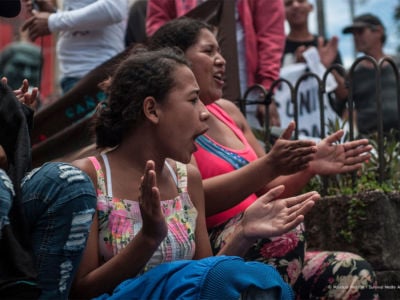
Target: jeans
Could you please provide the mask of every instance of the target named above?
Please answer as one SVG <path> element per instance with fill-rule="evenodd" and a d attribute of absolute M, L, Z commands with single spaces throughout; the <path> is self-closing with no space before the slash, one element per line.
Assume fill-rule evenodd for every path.
<path fill-rule="evenodd" d="M 10 211 L 12 203 L 12 201 L 14 193 L 13 185 L 10 179 L 6 173 L 1 169 L 0 170 L 0 237 L 1 239 L 1 235 L 3 226 L 9 224 L 9 220 L 8 215 Z"/>
<path fill-rule="evenodd" d="M 75 86 L 75 84 L 82 78 L 74 77 L 65 77 L 61 79 L 60 83 L 63 95 L 65 94 Z"/>
<path fill-rule="evenodd" d="M 74 275 L 77 270 L 87 239 L 96 206 L 96 191 L 89 177 L 78 168 L 64 163 L 46 163 L 41 167 L 33 170 L 26 175 L 22 183 L 22 198 L 24 210 L 31 233 L 35 262 L 42 291 L 41 299 L 67 299 Z"/>

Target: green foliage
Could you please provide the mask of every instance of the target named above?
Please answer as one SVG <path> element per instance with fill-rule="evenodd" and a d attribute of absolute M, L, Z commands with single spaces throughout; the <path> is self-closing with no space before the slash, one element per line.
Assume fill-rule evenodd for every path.
<path fill-rule="evenodd" d="M 356 228 L 359 221 L 365 220 L 366 212 L 366 205 L 357 195 L 371 191 L 381 191 L 385 193 L 396 191 L 400 189 L 400 143 L 395 132 L 393 130 L 383 138 L 383 168 L 382 170 L 383 178 L 380 179 L 377 134 L 367 137 L 373 147 L 371 153 L 371 158 L 363 164 L 362 168 L 357 172 L 352 174 L 340 174 L 326 177 L 316 176 L 309 183 L 305 189 L 307 191 L 311 190 L 324 191 L 323 195 L 329 196 L 334 195 L 338 196 L 345 195 L 350 196 L 349 204 L 349 208 L 347 212 L 346 221 L 339 233 L 349 244 L 353 241 L 353 233 Z M 332 132 L 338 130 L 338 123 L 332 123 L 328 125 Z M 347 135 L 344 141 L 349 140 Z"/>
<path fill-rule="evenodd" d="M 304 190 L 310 190 L 315 189 L 320 191 L 324 191 L 324 195 L 353 195 L 373 190 L 377 190 L 385 192 L 395 191 L 400 189 L 400 143 L 398 139 L 398 135 L 392 129 L 383 139 L 383 163 L 382 170 L 383 178 L 380 179 L 377 135 L 375 134 L 368 136 L 369 141 L 373 148 L 370 159 L 362 165 L 362 167 L 358 172 L 354 173 L 339 174 L 331 176 L 315 176 Z M 334 132 L 340 129 L 338 121 L 328 123 L 329 132 Z M 347 142 L 350 136 L 346 135 L 342 141 Z"/>
<path fill-rule="evenodd" d="M 343 237 L 348 243 L 352 243 L 353 241 L 353 232 L 357 227 L 358 221 L 362 221 L 366 220 L 366 204 L 361 200 L 357 197 L 352 197 L 349 201 L 349 208 L 347 212 L 346 223 L 343 228 L 339 231 L 339 235 Z"/>

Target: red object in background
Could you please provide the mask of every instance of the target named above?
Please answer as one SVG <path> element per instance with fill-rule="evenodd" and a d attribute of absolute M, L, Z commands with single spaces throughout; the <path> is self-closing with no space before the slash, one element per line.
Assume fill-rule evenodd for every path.
<path fill-rule="evenodd" d="M 0 51 L 9 43 L 12 41 L 13 41 L 13 29 L 11 25 L 11 24 L 4 23 L 0 23 L 0 30 L 1 34 L 0 39 Z"/>
<path fill-rule="evenodd" d="M 54 42 L 55 38 L 51 35 L 42 38 L 36 39 L 35 44 L 42 48 L 43 64 L 42 68 L 41 81 L 40 91 L 41 97 L 44 101 L 49 96 L 55 93 L 54 89 L 57 83 L 55 81 L 57 77 L 55 74 L 55 44 Z M 19 17 L 8 19 L 1 18 L 0 23 L 0 51 L 6 46 L 10 43 L 19 40 L 19 29 L 25 19 L 20 16 Z"/>
<path fill-rule="evenodd" d="M 55 56 L 55 45 L 53 36 L 47 36 L 42 38 L 43 42 L 39 40 L 34 43 L 41 47 L 42 47 L 43 64 L 42 68 L 41 87 L 40 86 L 41 94 L 41 98 L 44 99 L 50 95 L 54 94 L 54 86 L 58 83 L 53 81 L 57 80 L 55 74 L 54 66 Z"/>

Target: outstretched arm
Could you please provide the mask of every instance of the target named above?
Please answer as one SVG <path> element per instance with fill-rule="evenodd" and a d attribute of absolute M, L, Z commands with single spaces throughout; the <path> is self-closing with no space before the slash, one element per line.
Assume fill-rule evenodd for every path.
<path fill-rule="evenodd" d="M 314 142 L 301 140 L 294 141 L 282 139 L 279 139 L 270 152 L 261 156 L 261 157 L 236 170 L 203 180 L 204 191 L 206 200 L 206 215 L 209 216 L 230 208 L 238 204 L 252 194 L 261 190 L 271 181 L 280 175 L 285 174 L 291 174 L 309 168 L 308 164 L 314 157 L 316 149 Z M 286 131 L 291 132 L 294 128 L 294 123 L 289 125 Z M 260 194 L 264 194 L 266 190 L 263 190 Z M 193 160 L 194 165 L 196 160 Z"/>
<path fill-rule="evenodd" d="M 311 172 L 321 175 L 329 175 L 350 172 L 355 171 L 361 168 L 363 162 L 371 158 L 369 153 L 372 149 L 372 145 L 370 145 L 368 139 L 361 139 L 341 144 L 339 142 L 345 131 L 339 130 L 320 142 L 317 146 L 318 150 L 314 160 L 310 164 Z"/>
<path fill-rule="evenodd" d="M 294 228 L 304 220 L 304 215 L 313 207 L 315 202 L 321 197 L 317 192 L 311 192 L 285 199 L 279 199 L 284 190 L 284 186 L 279 186 L 274 188 L 259 198 L 250 206 L 246 210 L 241 221 L 235 230 L 227 244 L 221 250 L 219 254 L 232 255 L 244 255 L 250 246 L 258 239 L 275 237 L 287 232 Z"/>
<path fill-rule="evenodd" d="M 284 184 L 288 187 L 283 196 L 291 196 L 297 194 L 309 181 L 314 175 L 331 175 L 355 171 L 361 168 L 362 164 L 371 157 L 369 153 L 372 149 L 372 147 L 367 139 L 363 139 L 342 143 L 338 143 L 344 134 L 344 130 L 339 130 L 330 135 L 317 144 L 317 151 L 314 159 L 309 164 L 309 168 L 301 172 L 288 176 L 282 176 L 273 181 L 269 185 L 270 188 L 280 184 Z"/>

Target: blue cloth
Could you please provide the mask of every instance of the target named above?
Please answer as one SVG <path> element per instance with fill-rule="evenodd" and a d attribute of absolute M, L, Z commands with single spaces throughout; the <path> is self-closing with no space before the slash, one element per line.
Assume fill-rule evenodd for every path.
<path fill-rule="evenodd" d="M 63 95 L 67 93 L 68 91 L 72 89 L 81 78 L 75 77 L 65 77 L 61 79 L 60 83 Z"/>
<path fill-rule="evenodd" d="M 85 247 L 92 219 L 95 212 L 97 198 L 95 189 L 89 177 L 79 169 L 71 165 L 63 163 L 46 163 L 41 167 L 33 170 L 26 175 L 22 183 L 22 203 L 25 215 L 30 228 L 36 266 L 38 273 L 38 279 L 42 289 L 41 299 L 67 299 L 73 277 L 79 265 L 82 254 Z"/>
<path fill-rule="evenodd" d="M 171 300 L 182 299 L 239 299 L 241 294 L 251 287 L 255 287 L 270 294 L 269 291 L 274 290 L 278 291 L 278 299 L 293 299 L 294 295 L 289 285 L 285 283 L 277 271 L 271 266 L 262 263 L 254 262 L 245 262 L 242 258 L 234 256 L 215 256 L 197 260 L 187 260 L 161 264 L 138 277 L 124 281 L 115 289 L 112 295 L 104 294 L 94 299 L 97 300 L 113 300 L 122 299 L 126 300 L 157 299 Z"/>
<path fill-rule="evenodd" d="M 238 169 L 248 164 L 249 162 L 244 158 L 236 153 L 235 153 L 224 148 L 212 141 L 207 137 L 203 135 L 200 135 L 196 140 L 197 143 L 206 150 L 211 153 L 224 160 L 230 164 L 236 169 Z"/>
<path fill-rule="evenodd" d="M 14 192 L 13 185 L 10 179 L 6 173 L 1 168 L 0 170 L 0 239 L 1 237 L 1 230 L 4 226 L 9 224 L 9 215 L 8 217 L 11 207 L 13 198 L 15 193 Z"/>

